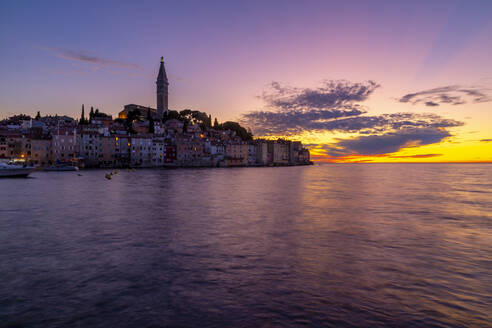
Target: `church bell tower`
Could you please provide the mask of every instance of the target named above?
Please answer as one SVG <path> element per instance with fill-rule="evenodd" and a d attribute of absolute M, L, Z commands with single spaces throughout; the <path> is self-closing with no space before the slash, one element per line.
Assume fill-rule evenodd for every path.
<path fill-rule="evenodd" d="M 163 57 L 161 57 L 159 72 L 157 78 L 156 82 L 157 88 L 157 114 L 159 119 L 162 119 L 164 113 L 168 113 L 168 88 L 169 84 L 166 73 L 164 63 Z"/>

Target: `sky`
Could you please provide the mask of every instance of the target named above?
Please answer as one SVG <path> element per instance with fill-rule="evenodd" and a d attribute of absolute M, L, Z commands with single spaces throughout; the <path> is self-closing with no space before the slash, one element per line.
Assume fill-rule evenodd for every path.
<path fill-rule="evenodd" d="M 61 114 L 79 118 L 82 103 L 115 116 L 127 103 L 156 107 L 155 83 L 160 57 L 164 57 L 170 85 L 169 107 L 178 110 L 189 108 L 207 112 L 221 121 L 234 120 L 251 128 L 256 136 L 300 140 L 309 147 L 313 160 L 327 162 L 492 162 L 492 1 L 313 1 L 58 1 L 20 1 L 0 1 L 0 119 L 17 114 Z"/>

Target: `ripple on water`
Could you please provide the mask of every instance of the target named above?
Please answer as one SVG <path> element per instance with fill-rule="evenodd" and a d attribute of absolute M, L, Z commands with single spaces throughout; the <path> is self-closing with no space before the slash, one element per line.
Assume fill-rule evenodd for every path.
<path fill-rule="evenodd" d="M 0 315 L 5 326 L 32 327 L 44 326 L 137 327 L 254 327 L 259 326 L 308 327 L 486 327 L 492 322 L 492 234 L 491 195 L 492 165 L 321 165 L 306 167 L 188 170 L 156 170 L 120 171 L 110 182 L 104 179 L 104 171 L 85 171 L 83 175 L 34 173 L 31 180 L 1 180 L 0 199 Z"/>

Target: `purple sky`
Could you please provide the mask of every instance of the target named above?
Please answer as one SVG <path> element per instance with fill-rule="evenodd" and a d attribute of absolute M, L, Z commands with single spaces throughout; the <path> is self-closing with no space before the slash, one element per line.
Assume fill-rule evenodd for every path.
<path fill-rule="evenodd" d="M 356 83 L 372 80 L 381 85 L 364 104 L 372 114 L 437 110 L 436 108 L 414 106 L 396 100 L 403 95 L 446 86 L 457 86 L 488 88 L 492 86 L 492 1 L 273 1 L 4 1 L 0 3 L 0 118 L 19 113 L 35 114 L 37 110 L 47 114 L 61 113 L 78 117 L 82 103 L 114 115 L 127 103 L 155 106 L 155 82 L 160 56 L 164 56 L 170 83 L 170 108 L 179 110 L 189 108 L 208 112 L 222 120 L 239 118 L 245 113 L 266 108 L 261 96 L 272 81 L 299 88 L 315 88 L 321 81 L 344 79 Z M 467 129 L 480 131 L 484 138 L 489 138 L 485 131 L 492 118 L 485 107 L 468 103 L 465 111 L 442 104 L 439 114 L 462 121 L 471 116 L 471 122 L 466 124 Z"/>

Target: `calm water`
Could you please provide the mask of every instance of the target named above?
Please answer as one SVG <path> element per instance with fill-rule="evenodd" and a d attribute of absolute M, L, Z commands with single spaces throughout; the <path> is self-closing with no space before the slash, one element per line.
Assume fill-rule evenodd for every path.
<path fill-rule="evenodd" d="M 274 327 L 320 326 L 483 327 L 492 325 L 492 165 L 406 165 L 376 164 L 372 165 L 324 165 L 308 167 L 120 171 L 110 182 L 104 178 L 105 171 L 59 172 L 34 173 L 30 179 L 0 179 L 0 326 L 27 327 Z"/>

